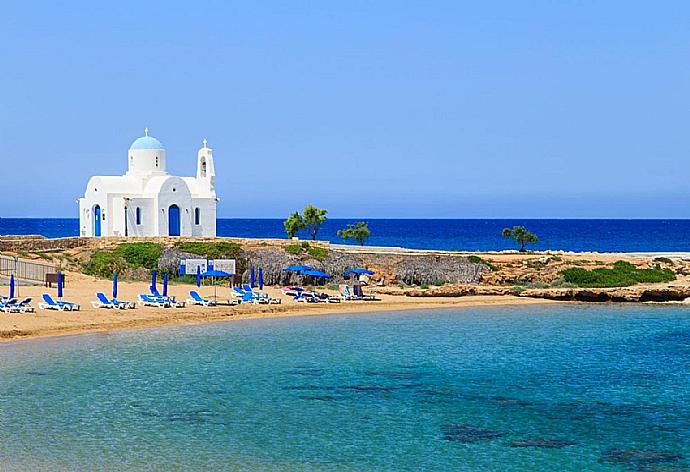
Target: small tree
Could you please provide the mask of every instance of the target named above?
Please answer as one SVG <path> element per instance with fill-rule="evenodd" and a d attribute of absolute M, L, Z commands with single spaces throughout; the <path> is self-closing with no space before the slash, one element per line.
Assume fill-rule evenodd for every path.
<path fill-rule="evenodd" d="M 368 238 L 370 237 L 370 231 L 366 222 L 361 221 L 354 224 L 348 224 L 345 229 L 338 230 L 337 235 L 344 240 L 352 239 L 356 241 L 363 246 Z"/>
<path fill-rule="evenodd" d="M 284 222 L 284 227 L 289 239 L 291 239 L 296 236 L 298 232 L 306 227 L 304 220 L 302 216 L 299 212 L 293 212 Z"/>
<path fill-rule="evenodd" d="M 312 205 L 308 205 L 304 210 L 302 216 L 304 227 L 310 235 L 312 240 L 316 240 L 317 235 L 321 225 L 327 220 L 326 213 L 327 215 L 327 210 L 318 208 Z"/>
<path fill-rule="evenodd" d="M 503 229 L 502 233 L 503 237 L 510 238 L 514 240 L 521 245 L 520 252 L 525 252 L 527 244 L 535 243 L 539 242 L 537 236 L 529 231 L 523 226 L 514 226 L 512 229 L 508 228 Z"/>

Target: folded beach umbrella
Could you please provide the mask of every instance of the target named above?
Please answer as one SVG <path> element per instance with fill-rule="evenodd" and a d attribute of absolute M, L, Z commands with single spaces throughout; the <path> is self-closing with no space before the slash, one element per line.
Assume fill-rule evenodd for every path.
<path fill-rule="evenodd" d="M 260 290 L 264 289 L 263 288 L 264 283 L 263 278 L 263 269 L 260 267 L 258 270 L 258 285 Z"/>
<path fill-rule="evenodd" d="M 361 268 L 356 268 L 352 269 L 349 269 L 344 271 L 343 275 L 351 275 L 353 274 L 360 275 L 364 274 L 369 275 L 374 275 L 375 273 L 376 272 L 367 269 Z"/>
<path fill-rule="evenodd" d="M 15 287 L 15 283 L 14 274 L 11 274 L 10 276 L 9 287 L 9 297 L 10 299 L 14 298 Z"/>
<path fill-rule="evenodd" d="M 197 266 L 196 283 L 197 287 L 200 287 L 201 285 L 201 267 L 199 266 Z"/>
<path fill-rule="evenodd" d="M 61 272 L 58 272 L 57 277 L 57 296 L 58 298 L 62 298 L 63 294 L 63 276 Z"/>
<path fill-rule="evenodd" d="M 152 270 L 152 278 L 151 285 L 150 289 L 152 293 L 156 291 L 157 279 L 157 270 L 153 269 L 155 270 Z"/>
<path fill-rule="evenodd" d="M 254 288 L 255 284 L 255 271 L 254 266 L 251 266 L 250 269 L 250 287 Z"/>
<path fill-rule="evenodd" d="M 113 276 L 113 280 L 112 295 L 113 299 L 117 299 L 118 293 L 118 277 L 116 272 Z"/>
<path fill-rule="evenodd" d="M 284 272 L 294 272 L 298 273 L 306 271 L 313 270 L 313 268 L 309 266 L 303 265 L 293 265 L 283 269 Z"/>
<path fill-rule="evenodd" d="M 163 278 L 163 285 L 162 290 L 163 290 L 162 294 L 163 296 L 167 296 L 168 288 L 168 276 L 167 272 L 165 272 Z"/>

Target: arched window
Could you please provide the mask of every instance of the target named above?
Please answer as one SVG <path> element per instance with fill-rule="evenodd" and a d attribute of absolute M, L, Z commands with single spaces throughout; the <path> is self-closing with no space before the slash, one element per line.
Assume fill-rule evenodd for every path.
<path fill-rule="evenodd" d="M 136 218 L 136 225 L 141 225 L 141 208 L 139 207 L 137 207 L 135 212 Z"/>
<path fill-rule="evenodd" d="M 200 208 L 196 207 L 194 211 L 194 217 L 195 225 L 199 225 L 200 223 Z"/>
<path fill-rule="evenodd" d="M 201 164 L 201 177 L 206 177 L 207 169 L 206 159 L 202 159 Z"/>
<path fill-rule="evenodd" d="M 155 158 L 155 167 L 158 168 L 159 166 L 159 158 L 157 155 Z"/>

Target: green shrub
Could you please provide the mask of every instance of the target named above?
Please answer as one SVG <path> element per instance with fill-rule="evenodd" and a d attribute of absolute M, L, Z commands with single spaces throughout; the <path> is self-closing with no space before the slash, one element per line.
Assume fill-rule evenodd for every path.
<path fill-rule="evenodd" d="M 572 283 L 568 282 L 567 282 L 562 278 L 560 278 L 552 282 L 550 286 L 554 288 L 575 288 L 578 286 Z"/>
<path fill-rule="evenodd" d="M 522 292 L 526 289 L 526 287 L 521 285 L 517 285 L 512 287 L 511 287 L 510 291 L 514 294 L 518 294 Z"/>
<path fill-rule="evenodd" d="M 555 262 L 559 262 L 562 261 L 562 257 L 561 257 L 557 255 L 553 255 L 552 257 L 551 255 L 551 260 Z"/>
<path fill-rule="evenodd" d="M 560 272 L 564 282 L 573 284 L 579 287 L 619 287 L 635 285 L 639 283 L 652 283 L 669 282 L 676 279 L 673 270 L 656 268 L 652 269 L 639 269 L 630 263 L 625 261 L 617 261 L 612 268 L 599 268 L 588 270 L 581 268 L 569 268 Z"/>
<path fill-rule="evenodd" d="M 442 286 L 447 283 L 446 282 L 446 281 L 442 279 L 436 279 L 433 283 L 434 286 Z"/>
<path fill-rule="evenodd" d="M 308 255 L 312 258 L 321 261 L 325 260 L 328 256 L 328 249 L 319 247 L 310 247 L 308 250 Z"/>
<path fill-rule="evenodd" d="M 286 253 L 294 255 L 298 255 L 302 254 L 303 250 L 301 245 L 296 244 L 292 244 L 290 245 L 285 245 L 284 249 Z"/>
<path fill-rule="evenodd" d="M 153 269 L 157 267 L 157 264 L 162 252 L 162 248 L 160 244 L 148 242 L 143 242 L 139 243 L 125 243 L 118 246 L 114 253 L 116 255 L 122 258 L 132 267 L 142 267 L 148 269 Z"/>
<path fill-rule="evenodd" d="M 429 288 L 429 285 L 425 283 L 423 284 L 421 284 L 420 287 L 421 289 L 425 289 L 425 290 Z"/>
<path fill-rule="evenodd" d="M 179 275 L 169 280 L 176 283 L 192 284 L 196 284 L 196 276 L 194 275 Z"/>
<path fill-rule="evenodd" d="M 104 251 L 99 251 L 91 255 L 90 260 L 82 265 L 84 273 L 99 277 L 107 278 L 111 277 L 116 273 L 121 273 L 128 268 L 128 263 L 124 258 L 114 252 Z"/>
<path fill-rule="evenodd" d="M 305 241 L 304 240 L 301 244 L 301 248 L 305 251 L 308 251 L 310 247 L 310 246 L 309 242 Z"/>
<path fill-rule="evenodd" d="M 475 255 L 471 255 L 469 256 L 468 257 L 468 261 L 472 263 L 485 265 L 486 266 L 492 271 L 496 271 L 498 270 L 496 266 L 492 263 L 489 261 L 484 259 L 479 256 Z"/>
<path fill-rule="evenodd" d="M 181 242 L 175 245 L 179 251 L 194 254 L 212 259 L 231 258 L 236 258 L 239 254 L 242 247 L 238 244 L 233 242 L 224 241 L 220 242 Z"/>

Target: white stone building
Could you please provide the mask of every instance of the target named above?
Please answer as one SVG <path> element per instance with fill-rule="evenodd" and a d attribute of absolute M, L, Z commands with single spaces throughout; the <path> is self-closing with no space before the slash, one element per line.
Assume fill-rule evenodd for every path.
<path fill-rule="evenodd" d="M 190 236 L 216 237 L 216 208 L 218 200 L 215 189 L 215 171 L 212 150 L 203 141 L 203 146 L 198 152 L 196 177 L 179 177 L 170 175 L 166 170 L 166 151 L 162 144 L 145 130 L 145 135 L 135 140 L 128 150 L 128 170 L 123 176 L 94 176 L 88 182 L 84 197 L 79 199 L 80 229 L 81 236 Z"/>

